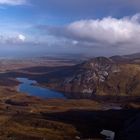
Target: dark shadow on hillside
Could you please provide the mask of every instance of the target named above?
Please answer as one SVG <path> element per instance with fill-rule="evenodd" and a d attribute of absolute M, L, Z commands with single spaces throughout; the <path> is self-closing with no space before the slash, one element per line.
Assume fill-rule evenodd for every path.
<path fill-rule="evenodd" d="M 76 68 L 76 66 L 67 66 L 51 67 L 40 66 L 38 67 L 32 67 L 21 69 L 15 70 L 17 71 L 12 71 L 4 73 L 0 73 L 0 78 L 12 78 L 23 77 L 27 77 L 37 81 L 40 83 L 44 83 L 45 81 L 45 83 L 51 79 L 62 79 L 70 75 L 75 72 Z"/>
<path fill-rule="evenodd" d="M 72 111 L 53 113 L 47 113 L 43 112 L 41 113 L 42 115 L 45 119 L 55 121 L 62 122 L 74 125 L 81 135 L 81 137 L 86 138 L 99 138 L 101 137 L 100 133 L 103 129 L 110 130 L 114 131 L 116 134 L 116 140 L 120 140 L 117 137 L 121 131 L 122 130 L 123 130 L 126 120 L 135 116 L 139 113 L 140 113 L 140 110 L 116 110 L 102 111 L 98 111 L 74 110 L 70 110 Z"/>

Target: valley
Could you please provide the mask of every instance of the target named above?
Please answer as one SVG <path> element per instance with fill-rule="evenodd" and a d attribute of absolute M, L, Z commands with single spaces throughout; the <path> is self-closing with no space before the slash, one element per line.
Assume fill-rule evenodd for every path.
<path fill-rule="evenodd" d="M 107 137 L 101 135 L 101 131 L 108 130 L 115 132 L 115 140 L 130 140 L 134 137 L 139 137 L 139 133 L 136 131 L 129 133 L 133 130 L 133 126 L 138 128 L 134 130 L 139 130 L 139 125 L 136 125 L 140 122 L 139 118 L 140 110 L 140 100 L 139 85 L 140 79 L 139 75 L 140 69 L 140 64 L 135 62 L 131 63 L 125 62 L 121 63 L 110 58 L 100 57 L 88 60 L 82 62 L 78 61 L 73 61 L 67 60 L 66 65 L 64 60 L 53 59 L 54 63 L 50 64 L 48 58 L 43 62 L 37 63 L 39 60 L 34 59 L 21 61 L 16 60 L 5 60 L 1 67 L 0 80 L 0 122 L 1 126 L 0 131 L 0 139 L 5 140 L 12 140 L 10 139 L 19 140 L 53 140 L 51 139 L 60 140 L 74 140 L 79 139 L 84 140 L 88 139 L 99 140 L 103 140 Z M 62 98 L 58 99 L 54 97 L 49 99 L 34 96 L 24 92 L 20 93 L 18 89 L 21 82 L 16 79 L 19 77 L 37 81 L 37 83 L 33 83 L 33 86 L 38 86 L 52 90 L 61 92 L 67 99 Z M 131 126 L 128 129 L 127 126 Z M 125 137 L 126 134 L 129 137 Z"/>

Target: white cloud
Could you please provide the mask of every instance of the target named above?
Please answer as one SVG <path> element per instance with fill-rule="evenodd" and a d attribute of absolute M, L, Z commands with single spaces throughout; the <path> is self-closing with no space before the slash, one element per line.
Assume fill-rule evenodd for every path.
<path fill-rule="evenodd" d="M 30 41 L 26 41 L 26 37 L 24 35 L 17 33 L 12 33 L 14 34 L 9 35 L 11 34 L 7 35 L 9 34 L 1 34 L 0 37 L 0 44 L 7 45 L 5 44 L 9 45 L 12 44 L 10 45 L 14 44 L 16 45 L 17 44 L 23 44 L 28 42 Z"/>
<path fill-rule="evenodd" d="M 102 19 L 98 19 L 94 20 L 93 19 L 89 20 L 82 20 L 74 22 L 66 26 L 64 32 L 66 33 L 62 34 L 67 37 L 69 37 L 73 39 L 78 40 L 89 42 L 103 42 L 111 44 L 134 42 L 137 41 L 140 43 L 139 39 L 140 37 L 140 29 L 139 16 L 138 14 L 130 18 L 129 17 L 125 17 L 121 19 L 118 19 L 110 17 L 106 17 Z"/>
<path fill-rule="evenodd" d="M 19 33 L 18 38 L 19 40 L 24 42 L 26 38 L 24 35 L 20 34 Z"/>
<path fill-rule="evenodd" d="M 41 25 L 37 26 L 37 30 L 38 28 L 43 36 L 45 34 L 53 36 L 59 40 L 59 44 L 63 45 L 64 46 L 70 46 L 75 49 L 80 48 L 86 48 L 90 51 L 87 53 L 93 53 L 100 52 L 97 54 L 103 55 L 103 54 L 107 55 L 114 54 L 124 54 L 131 53 L 140 52 L 140 14 L 136 14 L 136 15 L 129 17 L 124 17 L 119 19 L 111 17 L 105 17 L 101 19 L 93 19 L 76 21 L 66 25 L 62 26 L 53 26 Z M 63 40 L 66 40 L 67 44 L 63 44 Z"/>
<path fill-rule="evenodd" d="M 26 3 L 26 0 L 0 0 L 0 4 L 13 5 L 22 5 Z"/>
<path fill-rule="evenodd" d="M 63 38 L 72 40 L 74 42 L 84 43 L 97 44 L 97 43 L 102 45 L 103 44 L 117 46 L 121 46 L 121 44 L 139 44 L 140 46 L 140 39 L 139 41 L 140 35 L 140 14 L 137 14 L 131 17 L 126 17 L 119 19 L 111 17 L 105 17 L 102 19 L 96 19 L 84 20 L 76 21 L 67 25 L 59 27 L 39 26 L 38 27 L 44 34 L 46 30 L 48 34 L 50 34 L 55 36 L 59 38 L 59 37 L 63 37 Z M 78 43 L 73 43 L 76 44 Z"/>

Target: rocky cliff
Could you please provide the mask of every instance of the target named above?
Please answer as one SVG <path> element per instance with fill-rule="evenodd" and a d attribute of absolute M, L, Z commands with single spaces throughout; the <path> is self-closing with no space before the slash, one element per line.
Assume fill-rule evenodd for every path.
<path fill-rule="evenodd" d="M 99 57 L 92 59 L 81 64 L 64 69 L 62 69 L 59 71 L 51 73 L 48 75 L 49 79 L 49 81 L 47 85 L 52 88 L 66 93 L 67 97 L 68 96 L 83 98 L 90 98 L 96 96 L 94 95 L 99 95 L 104 96 L 102 95 L 115 96 L 139 96 L 140 94 L 140 66 L 139 64 L 119 63 L 110 58 L 102 57 Z"/>

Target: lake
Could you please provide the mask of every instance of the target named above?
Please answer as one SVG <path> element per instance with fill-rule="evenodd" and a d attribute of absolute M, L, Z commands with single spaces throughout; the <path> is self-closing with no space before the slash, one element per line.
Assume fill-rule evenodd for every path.
<path fill-rule="evenodd" d="M 58 99 L 56 98 L 61 99 L 66 99 L 66 98 L 62 93 L 48 89 L 49 88 L 43 88 L 37 85 L 36 86 L 37 82 L 33 80 L 29 80 L 28 78 L 17 78 L 17 79 L 20 83 L 18 89 L 18 91 L 23 93 L 27 93 L 28 95 L 35 96 L 47 99 L 53 98 Z"/>

